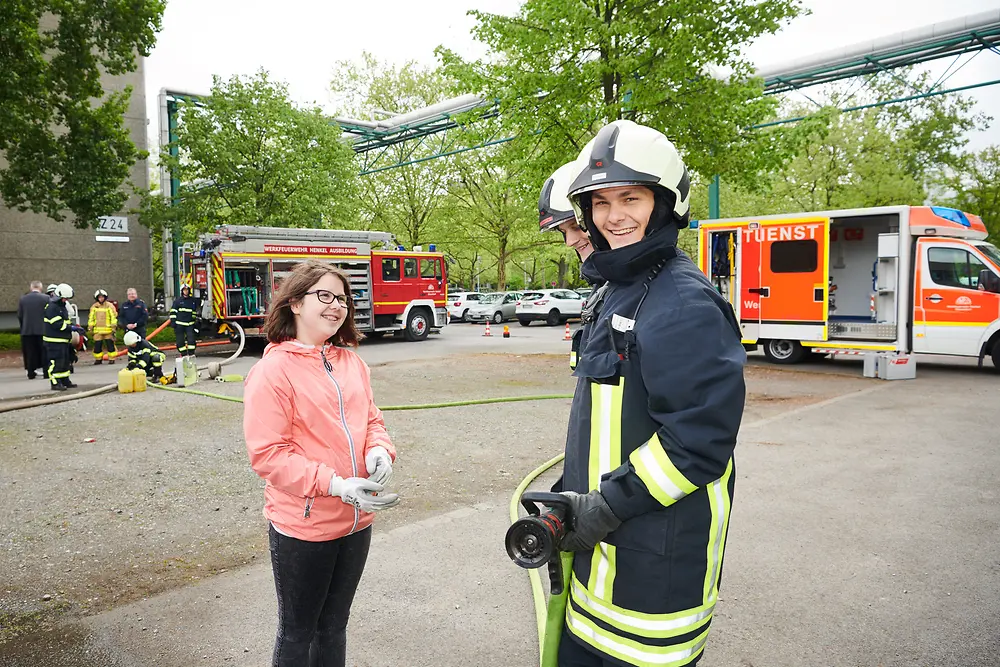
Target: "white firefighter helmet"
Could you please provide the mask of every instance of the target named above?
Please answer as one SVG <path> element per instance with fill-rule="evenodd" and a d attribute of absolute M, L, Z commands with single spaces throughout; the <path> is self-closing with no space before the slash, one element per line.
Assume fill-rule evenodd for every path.
<path fill-rule="evenodd" d="M 58 286 L 57 284 L 49 284 L 47 288 L 46 289 L 46 293 L 50 295 L 54 294 Z"/>
<path fill-rule="evenodd" d="M 73 288 L 69 285 L 65 283 L 61 283 L 56 287 L 55 292 L 56 296 L 65 299 L 71 299 L 74 297 L 74 293 Z"/>
<path fill-rule="evenodd" d="M 104 296 L 106 300 L 108 298 L 108 294 L 105 290 L 101 289 L 98 289 L 94 294 L 94 300 L 97 301 L 100 296 Z"/>
<path fill-rule="evenodd" d="M 131 347 L 137 344 L 141 339 L 138 333 L 134 331 L 127 331 L 123 337 L 123 341 L 126 346 Z"/>
<path fill-rule="evenodd" d="M 580 224 L 586 228 L 587 223 L 581 195 L 595 190 L 626 185 L 642 185 L 655 190 L 657 186 L 667 192 L 672 200 L 672 216 L 677 227 L 687 227 L 690 210 L 690 180 L 685 166 L 676 148 L 664 134 L 655 129 L 626 120 L 618 120 L 604 126 L 584 148 L 578 159 L 580 170 L 568 193 Z"/>
<path fill-rule="evenodd" d="M 560 224 L 576 216 L 567 195 L 569 187 L 575 179 L 581 168 L 576 160 L 559 167 L 546 181 L 541 191 L 538 206 L 540 231 L 548 231 L 557 229 Z"/>
<path fill-rule="evenodd" d="M 189 285 L 185 283 L 180 286 L 180 290 L 182 294 L 183 294 L 185 290 L 190 294 L 191 293 L 191 289 Z"/>

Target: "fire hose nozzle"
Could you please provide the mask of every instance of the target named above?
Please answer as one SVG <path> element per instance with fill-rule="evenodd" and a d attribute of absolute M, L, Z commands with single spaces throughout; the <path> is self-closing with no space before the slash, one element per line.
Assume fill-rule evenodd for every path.
<path fill-rule="evenodd" d="M 561 593 L 562 587 L 561 566 L 559 556 L 559 545 L 571 520 L 570 506 L 565 496 L 551 492 L 527 492 L 522 495 L 521 503 L 530 515 L 515 522 L 506 533 L 505 544 L 508 555 L 518 566 L 528 569 L 538 568 L 548 564 L 553 595 Z M 548 508 L 543 514 L 539 506 L 544 506 Z"/>

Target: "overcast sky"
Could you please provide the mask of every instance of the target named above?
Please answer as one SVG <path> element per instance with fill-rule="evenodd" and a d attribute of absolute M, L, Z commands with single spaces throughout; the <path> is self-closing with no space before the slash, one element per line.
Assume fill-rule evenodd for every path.
<path fill-rule="evenodd" d="M 168 0 L 158 44 L 146 62 L 147 113 L 150 141 L 155 141 L 158 124 L 157 96 L 161 88 L 196 93 L 209 91 L 213 74 L 227 78 L 235 74 L 250 74 L 262 67 L 287 84 L 295 101 L 329 107 L 328 84 L 334 62 L 358 58 L 365 49 L 381 59 L 401 63 L 412 60 L 434 65 L 434 48 L 442 44 L 468 57 L 481 55 L 484 49 L 469 36 L 473 20 L 465 14 L 470 8 L 512 15 L 520 4 L 519 0 L 379 0 L 370 4 L 323 0 Z M 984 11 L 1000 9 L 999 0 L 805 0 L 813 14 L 798 18 L 782 31 L 746 47 L 746 53 L 759 68 L 781 65 L 835 48 Z M 1000 84 L 965 93 L 978 101 L 977 109 L 997 117 L 989 130 L 969 136 L 970 148 L 978 149 L 1000 141 Z M 1000 79 L 1000 55 L 986 51 L 981 53 L 948 81 L 950 88 Z M 950 58 L 927 65 L 936 77 L 952 63 Z"/>

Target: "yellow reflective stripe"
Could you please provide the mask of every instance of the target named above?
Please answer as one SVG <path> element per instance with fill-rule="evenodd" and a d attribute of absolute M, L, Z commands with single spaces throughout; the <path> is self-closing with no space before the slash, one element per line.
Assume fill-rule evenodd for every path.
<path fill-rule="evenodd" d="M 62 343 L 70 343 L 72 339 L 64 339 L 52 337 L 44 336 L 42 337 L 43 342 L 64 344 Z"/>
<path fill-rule="evenodd" d="M 667 638 L 696 631 L 710 619 L 714 612 L 715 601 L 693 608 L 665 614 L 654 614 L 631 611 L 598 599 L 589 591 L 584 588 L 575 575 L 572 580 L 570 592 L 572 599 L 589 613 L 615 628 L 624 632 L 646 638 Z"/>
<path fill-rule="evenodd" d="M 629 664 L 644 667 L 655 665 L 667 667 L 678 667 L 689 664 L 691 660 L 704 650 L 708 635 L 707 629 L 692 640 L 678 644 L 666 646 L 652 646 L 612 634 L 596 625 L 593 621 L 575 612 L 572 605 L 567 605 L 567 626 L 572 633 L 601 652 Z"/>
<path fill-rule="evenodd" d="M 695 491 L 697 487 L 685 478 L 681 472 L 673 465 L 660 442 L 658 436 L 654 433 L 650 440 L 632 452 L 629 458 L 635 469 L 637 474 L 646 486 L 651 495 L 663 505 L 668 506 Z"/>
<path fill-rule="evenodd" d="M 714 603 L 718 595 L 718 586 L 731 506 L 731 499 L 729 495 L 729 483 L 733 470 L 733 462 L 730 458 L 725 474 L 707 488 L 712 517 L 706 555 L 706 572 L 704 586 L 704 601 Z"/>
<path fill-rule="evenodd" d="M 577 364 L 577 352 L 571 350 L 570 355 L 570 365 L 574 370 Z"/>
<path fill-rule="evenodd" d="M 615 469 L 621 464 L 621 419 L 624 378 L 620 378 L 618 385 L 591 383 L 592 412 L 591 419 L 591 443 L 588 481 L 590 490 L 599 489 L 601 477 Z M 616 551 L 614 546 L 601 542 L 593 549 L 588 589 L 601 598 L 610 601 L 612 597 L 613 588 L 616 571 Z"/>
<path fill-rule="evenodd" d="M 46 323 L 53 324 L 56 322 L 64 319 L 62 316 L 58 315 L 57 316 L 50 318 L 43 318 L 44 322 Z"/>

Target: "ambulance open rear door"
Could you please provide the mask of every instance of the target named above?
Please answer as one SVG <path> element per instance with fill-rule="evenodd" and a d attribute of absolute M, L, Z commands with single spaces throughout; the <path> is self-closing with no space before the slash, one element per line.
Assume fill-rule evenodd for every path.
<path fill-rule="evenodd" d="M 763 220 L 746 223 L 741 231 L 740 304 L 744 337 L 749 338 L 754 329 L 758 340 L 795 341 L 827 341 L 829 261 L 829 219 L 824 217 L 790 220 Z"/>

